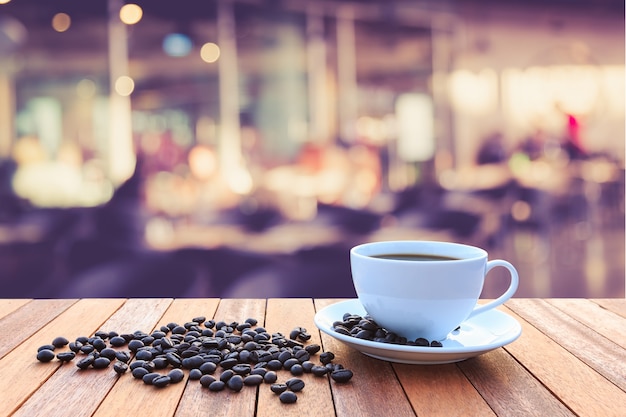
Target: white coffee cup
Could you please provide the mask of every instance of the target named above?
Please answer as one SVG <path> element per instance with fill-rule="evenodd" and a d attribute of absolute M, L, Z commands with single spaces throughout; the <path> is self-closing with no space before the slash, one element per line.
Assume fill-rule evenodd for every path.
<path fill-rule="evenodd" d="M 496 307 L 511 298 L 517 289 L 519 281 L 517 270 L 509 262 L 502 260 L 488 260 L 488 253 L 480 248 L 463 244 L 435 241 L 383 241 L 362 244 L 351 248 L 350 258 L 353 281 L 357 295 L 365 310 L 380 326 L 410 340 L 421 338 L 440 341 L 467 319 Z M 490 270 L 499 266 L 508 269 L 510 276 L 510 286 L 499 298 L 482 305 L 477 303 L 483 288 L 485 278 Z M 416 260 L 414 255 L 427 255 L 438 260 Z M 380 258 L 380 255 L 406 255 L 393 259 Z"/>

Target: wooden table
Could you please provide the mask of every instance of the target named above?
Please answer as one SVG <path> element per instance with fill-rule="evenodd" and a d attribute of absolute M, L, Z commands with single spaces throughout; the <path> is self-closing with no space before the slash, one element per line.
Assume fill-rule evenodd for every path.
<path fill-rule="evenodd" d="M 458 363 L 441 365 L 413 365 L 389 363 L 368 357 L 316 329 L 312 318 L 317 310 L 339 300 L 315 299 L 114 299 L 48 300 L 0 299 L 0 416 L 202 416 L 400 416 L 620 416 L 626 415 L 626 299 L 512 299 L 499 309 L 517 318 L 523 329 L 521 338 L 504 347 Z M 171 322 L 184 323 L 198 316 L 239 323 L 252 316 L 270 332 L 288 334 L 296 326 L 305 327 L 313 337 L 308 343 L 317 343 L 336 354 L 335 361 L 352 370 L 355 376 L 344 384 L 310 374 L 302 375 L 306 385 L 295 404 L 282 404 L 266 384 L 234 391 L 211 392 L 197 381 L 188 379 L 161 389 L 144 384 L 127 373 L 119 376 L 110 368 L 81 370 L 72 362 L 62 365 L 56 360 L 44 364 L 36 360 L 37 349 L 60 335 L 72 340 L 79 336 L 89 336 L 99 330 L 124 332 L 149 331 Z M 292 376 L 286 371 L 279 371 L 279 382 Z"/>

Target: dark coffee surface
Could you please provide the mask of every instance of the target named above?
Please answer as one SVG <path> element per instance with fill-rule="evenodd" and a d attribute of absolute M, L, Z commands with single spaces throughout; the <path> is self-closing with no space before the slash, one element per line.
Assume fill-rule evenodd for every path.
<path fill-rule="evenodd" d="M 441 261 L 458 260 L 459 258 L 435 255 L 425 254 L 382 254 L 380 255 L 374 255 L 371 257 L 377 258 L 394 260 L 415 261 Z"/>

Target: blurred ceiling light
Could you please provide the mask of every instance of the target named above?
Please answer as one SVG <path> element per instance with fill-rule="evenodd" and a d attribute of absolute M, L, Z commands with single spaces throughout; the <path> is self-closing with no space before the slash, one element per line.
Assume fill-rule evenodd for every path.
<path fill-rule="evenodd" d="M 188 157 L 189 167 L 193 175 L 200 179 L 208 179 L 214 174 L 217 168 L 217 161 L 215 153 L 209 148 L 205 146 L 199 145 L 191 149 Z"/>
<path fill-rule="evenodd" d="M 127 76 L 120 76 L 115 83 L 115 90 L 119 95 L 124 96 L 129 96 L 133 92 L 134 88 L 134 81 L 131 77 Z"/>
<path fill-rule="evenodd" d="M 220 55 L 220 49 L 218 45 L 211 42 L 209 42 L 204 44 L 201 48 L 200 54 L 203 61 L 208 63 L 212 63 L 218 60 Z"/>
<path fill-rule="evenodd" d="M 121 8 L 119 13 L 120 19 L 124 24 L 132 25 L 138 23 L 142 18 L 143 14 L 143 10 L 139 5 L 130 3 L 132 4 L 126 4 Z"/>
<path fill-rule="evenodd" d="M 94 81 L 86 78 L 79 81 L 76 86 L 76 92 L 79 97 L 83 99 L 86 99 L 94 97 L 96 92 L 96 85 Z"/>
<path fill-rule="evenodd" d="M 71 19 L 69 15 L 65 13 L 61 12 L 57 13 L 53 16 L 52 22 L 52 26 L 55 31 L 60 32 L 64 32 L 68 30 L 71 25 Z"/>
<path fill-rule="evenodd" d="M 487 114 L 494 111 L 497 107 L 498 91 L 498 76 L 494 70 L 486 68 L 477 73 L 466 70 L 458 70 L 453 72 L 450 78 L 449 89 L 452 103 L 457 110 L 463 111 L 469 114 Z"/>
<path fill-rule="evenodd" d="M 0 0 L 0 4 L 6 4 L 10 2 L 12 0 Z"/>
<path fill-rule="evenodd" d="M 191 39 L 187 35 L 179 33 L 170 33 L 164 38 L 163 43 L 163 49 L 167 55 L 175 57 L 182 57 L 187 56 L 190 52 L 192 48 L 192 43 Z"/>

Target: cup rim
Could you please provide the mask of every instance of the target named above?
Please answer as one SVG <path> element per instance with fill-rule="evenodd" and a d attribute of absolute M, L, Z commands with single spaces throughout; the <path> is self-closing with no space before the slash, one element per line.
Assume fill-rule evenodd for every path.
<path fill-rule="evenodd" d="M 454 262 L 461 262 L 485 258 L 488 256 L 487 251 L 479 247 L 461 243 L 442 241 L 416 240 L 390 240 L 388 241 L 380 241 L 368 242 L 356 245 L 350 249 L 351 256 L 371 259 L 375 255 L 390 253 L 391 248 L 395 248 L 391 253 L 408 254 L 416 252 L 414 251 L 404 250 L 396 248 L 399 246 L 420 244 L 426 248 L 443 248 L 441 247 L 454 248 L 458 252 L 454 252 L 457 254 L 462 252 L 465 255 L 457 255 L 451 254 L 452 257 L 460 256 L 459 259 L 445 260 L 437 260 L 429 261 L 429 263 L 436 263 L 443 262 L 447 263 Z M 408 262 L 412 263 L 415 261 L 407 260 L 394 259 L 374 258 L 378 261 L 383 262 L 403 263 Z M 427 249 L 421 254 L 433 255 L 438 256 L 445 255 L 437 252 L 431 253 L 433 249 L 429 250 Z M 362 253 L 362 251 L 375 247 L 380 247 L 380 250 L 375 250 L 370 253 Z"/>

